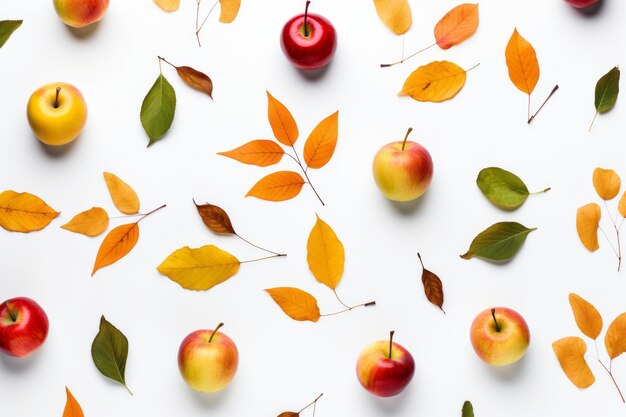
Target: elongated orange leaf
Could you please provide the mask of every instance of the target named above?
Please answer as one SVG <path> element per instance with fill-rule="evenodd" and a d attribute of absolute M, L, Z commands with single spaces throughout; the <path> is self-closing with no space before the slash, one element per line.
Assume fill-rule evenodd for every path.
<path fill-rule="evenodd" d="M 264 177 L 255 184 L 246 195 L 246 197 L 251 196 L 270 201 L 284 201 L 293 198 L 299 194 L 305 182 L 301 175 L 292 171 L 279 171 Z"/>
<path fill-rule="evenodd" d="M 626 218 L 626 190 L 620 199 L 618 205 L 618 211 L 623 218 Z"/>
<path fill-rule="evenodd" d="M 572 308 L 577 325 L 583 334 L 594 340 L 598 337 L 602 329 L 603 325 L 602 317 L 596 308 L 591 304 L 575 293 L 569 293 L 569 301 Z"/>
<path fill-rule="evenodd" d="M 319 282 L 334 290 L 340 282 L 344 271 L 345 255 L 344 246 L 337 237 L 333 229 L 325 222 L 317 216 L 316 222 L 310 233 L 307 244 L 307 260 L 309 268 L 317 280 Z"/>
<path fill-rule="evenodd" d="M 587 388 L 595 382 L 595 378 L 592 373 L 584 357 L 587 347 L 584 341 L 578 337 L 567 337 L 556 341 L 551 345 L 563 370 L 566 375 L 574 385 L 580 388 Z"/>
<path fill-rule="evenodd" d="M 221 9 L 219 21 L 223 23 L 230 23 L 236 18 L 239 11 L 240 7 L 241 0 L 219 0 Z"/>
<path fill-rule="evenodd" d="M 374 0 L 374 4 L 378 15 L 382 22 L 396 35 L 401 35 L 407 32 L 412 27 L 412 15 L 410 6 L 407 0 Z"/>
<path fill-rule="evenodd" d="M 435 61 L 420 67 L 409 76 L 405 82 L 401 92 L 397 95 L 404 96 L 410 96 L 417 101 L 428 102 L 441 102 L 452 98 L 462 89 L 465 84 L 466 78 L 466 71 L 456 64 L 446 61 Z"/>
<path fill-rule="evenodd" d="M 609 325 L 605 337 L 605 345 L 609 356 L 612 361 L 626 351 L 626 313 L 622 313 Z"/>
<path fill-rule="evenodd" d="M 187 85 L 196 90 L 205 93 L 212 98 L 213 84 L 211 79 L 205 74 L 190 67 L 186 66 L 182 66 L 180 67 L 176 67 L 177 72 L 180 77 Z"/>
<path fill-rule="evenodd" d="M 97 254 L 93 270 L 91 275 L 94 275 L 96 271 L 103 267 L 114 263 L 128 254 L 137 243 L 139 236 L 139 224 L 137 222 L 119 226 L 110 231 L 104 239 Z"/>
<path fill-rule="evenodd" d="M 332 157 L 335 150 L 338 137 L 338 110 L 320 122 L 311 133 L 305 143 L 304 150 L 304 159 L 308 167 L 317 169 L 322 167 L 328 163 Z"/>
<path fill-rule="evenodd" d="M 580 240 L 587 249 L 591 251 L 595 251 L 599 248 L 598 239 L 598 233 L 597 233 L 601 216 L 601 210 L 598 204 L 594 203 L 590 203 L 581 207 L 577 210 L 576 221 L 576 227 Z"/>
<path fill-rule="evenodd" d="M 462 42 L 473 35 L 477 30 L 479 22 L 478 4 L 461 4 L 448 12 L 435 26 L 434 33 L 438 46 L 443 49 L 447 49 Z"/>
<path fill-rule="evenodd" d="M 273 165 L 279 162 L 285 153 L 283 149 L 276 142 L 269 140 L 253 140 L 239 147 L 229 151 L 217 153 L 220 155 L 225 156 L 246 164 L 254 165 L 263 167 Z"/>
<path fill-rule="evenodd" d="M 0 226 L 9 231 L 26 233 L 43 229 L 55 218 L 60 214 L 53 209 L 37 196 L 26 192 L 20 193 L 10 190 L 0 192 Z"/>
<path fill-rule="evenodd" d="M 109 222 L 109 218 L 107 213 L 103 208 L 97 207 L 93 207 L 90 209 L 82 212 L 75 216 L 67 223 L 61 226 L 62 228 L 72 232 L 81 234 L 92 237 L 96 236 L 104 232 L 108 228 Z"/>
<path fill-rule="evenodd" d="M 238 272 L 240 265 L 240 261 L 235 257 L 229 253 L 213 245 L 206 245 L 199 248 L 190 248 L 186 246 L 175 251 L 166 258 L 157 268 L 159 272 L 186 289 L 193 290 L 207 290 L 227 280 Z"/>
<path fill-rule="evenodd" d="M 178 10 L 180 4 L 180 0 L 154 0 L 155 3 L 163 10 L 167 12 L 172 12 Z"/>
<path fill-rule="evenodd" d="M 598 195 L 604 200 L 611 200 L 618 194 L 621 186 L 621 180 L 618 174 L 613 169 L 608 169 L 596 168 L 593 173 L 593 185 Z"/>
<path fill-rule="evenodd" d="M 194 201 L 195 206 L 205 225 L 212 231 L 219 234 L 236 234 L 228 214 L 223 209 L 218 206 L 207 203 L 205 204 L 199 205 Z"/>
<path fill-rule="evenodd" d="M 508 66 L 509 76 L 514 85 L 521 91 L 530 95 L 534 89 L 538 81 L 540 73 L 539 64 L 533 46 L 514 29 L 514 31 L 507 45 L 505 53 L 507 68 Z"/>
<path fill-rule="evenodd" d="M 285 287 L 279 287 L 265 290 L 285 313 L 294 320 L 301 321 L 308 321 L 317 322 L 320 317 L 320 311 L 315 298 L 310 294 L 297 288 Z"/>
<path fill-rule="evenodd" d="M 126 183 L 114 174 L 108 172 L 104 172 L 104 178 L 115 206 L 124 214 L 134 214 L 138 213 L 140 205 L 139 199 L 135 191 Z"/>
<path fill-rule="evenodd" d="M 268 118 L 274 135 L 279 142 L 287 146 L 293 146 L 298 138 L 299 134 L 297 125 L 293 117 L 289 111 L 281 102 L 276 99 L 267 91 L 268 103 Z"/>
<path fill-rule="evenodd" d="M 84 417 L 84 414 L 80 405 L 67 387 L 66 388 L 66 394 L 67 398 L 66 403 L 63 414 L 63 417 Z"/>

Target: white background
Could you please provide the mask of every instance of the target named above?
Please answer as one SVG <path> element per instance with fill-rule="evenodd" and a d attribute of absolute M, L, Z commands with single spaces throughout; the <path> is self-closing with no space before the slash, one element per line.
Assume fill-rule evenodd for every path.
<path fill-rule="evenodd" d="M 50 0 L 1 2 L 0 19 L 24 19 L 24 23 L 0 51 L 0 188 L 34 193 L 63 213 L 46 230 L 25 235 L 0 231 L 0 299 L 28 295 L 45 307 L 51 322 L 49 338 L 41 350 L 27 359 L 0 358 L 0 414 L 18 417 L 62 415 L 67 384 L 89 416 L 271 416 L 299 408 L 323 392 L 317 416 L 459 416 L 463 400 L 472 400 L 478 417 L 623 415 L 625 409 L 608 377 L 588 354 L 597 382 L 585 392 L 577 389 L 563 376 L 550 344 L 563 336 L 579 335 L 566 297 L 571 291 L 595 303 L 607 323 L 625 310 L 626 272 L 616 273 L 617 260 L 602 236 L 600 250 L 590 255 L 578 240 L 574 216 L 578 206 L 598 199 L 590 182 L 594 167 L 614 168 L 624 176 L 624 104 L 599 117 L 591 134 L 586 132 L 594 112 L 593 101 L 596 80 L 614 66 L 626 62 L 626 2 L 606 0 L 598 13 L 588 17 L 559 0 L 481 1 L 479 30 L 470 40 L 445 52 L 435 47 L 401 66 L 381 70 L 377 64 L 398 59 L 403 43 L 378 20 L 372 1 L 315 1 L 310 9 L 331 19 L 339 33 L 339 48 L 331 65 L 319 78 L 311 79 L 292 68 L 280 51 L 278 36 L 285 21 L 303 10 L 304 0 L 244 1 L 236 21 L 228 26 L 217 22 L 217 11 L 202 31 L 202 49 L 195 43 L 195 1 L 184 0 L 178 13 L 165 14 L 149 0 L 113 1 L 105 19 L 87 34 L 74 34 L 58 20 Z M 277 204 L 244 197 L 251 185 L 273 170 L 297 168 L 286 157 L 277 168 L 250 167 L 215 154 L 272 134 L 266 116 L 266 88 L 290 108 L 301 128 L 299 151 L 312 127 L 335 110 L 340 110 L 340 137 L 333 161 L 310 177 L 328 205 L 322 207 L 308 187 L 292 201 Z M 287 252 L 288 258 L 243 265 L 237 276 L 207 292 L 187 292 L 155 270 L 162 260 L 178 247 L 215 244 L 243 260 L 264 256 L 238 239 L 214 235 L 203 226 L 190 200 L 194 198 L 223 206 L 241 235 L 271 249 Z M 338 291 L 349 304 L 377 300 L 377 306 L 310 323 L 292 322 L 262 290 L 277 286 L 297 286 L 314 294 L 327 314 L 340 308 L 330 291 L 315 281 L 306 264 L 306 241 L 317 213 L 333 227 L 346 247 L 346 270 Z M 117 216 L 101 176 L 104 170 L 116 173 L 138 191 L 144 212 L 167 202 L 167 208 L 142 221 L 140 241 L 127 257 L 89 277 L 101 238 L 87 238 L 58 228 L 78 212 L 98 205 Z M 240 350 L 240 368 L 230 388 L 216 395 L 199 395 L 189 389 L 179 376 L 176 360 L 178 345 L 191 330 L 214 327 L 220 320 Z M 68 81 L 82 90 L 90 109 L 84 134 L 69 148 L 56 153 L 37 143 L 24 117 L 27 99 L 38 86 L 55 81 Z M 371 178 L 371 161 L 379 146 L 402 138 L 408 126 L 415 128 L 412 138 L 430 149 L 436 169 L 429 192 L 415 204 L 394 205 L 382 197 Z M 516 366 L 494 370 L 475 357 L 467 332 L 476 313 L 495 304 L 515 308 L 527 319 L 533 339 L 527 356 Z M 162 68 L 178 96 L 175 122 L 165 138 L 150 148 L 138 118 L 141 102 L 158 74 L 157 55 L 208 73 L 215 83 L 215 102 L 183 85 L 171 67 Z M 354 368 L 359 351 L 372 341 L 386 338 L 390 329 L 416 359 L 416 375 L 404 394 L 391 399 L 377 399 L 359 387 Z M 468 74 L 466 86 L 453 100 L 436 105 L 395 96 L 412 70 L 431 61 L 446 59 L 465 67 L 482 64 Z M 526 124 L 526 98 L 509 80 L 504 57 L 505 46 L 515 26 L 536 48 L 542 73 L 532 100 L 535 109 L 557 82 L 561 88 L 531 125 Z M 477 233 L 497 221 L 515 221 L 536 228 L 514 260 L 504 266 L 459 258 Z M 102 314 L 127 335 L 130 345 L 126 377 L 134 396 L 97 373 L 89 351 Z M 550 193 L 531 197 L 521 209 L 508 213 L 491 206 L 475 185 L 476 174 L 486 166 L 499 166 L 517 173 L 533 191 L 552 186 Z M 412 1 L 414 25 L 406 37 L 407 53 L 430 44 L 435 23 L 458 1 Z M 446 316 L 425 300 L 416 251 L 444 282 Z M 626 390 L 626 358 L 617 358 L 612 369 Z M 603 227 L 610 230 L 605 211 Z"/>

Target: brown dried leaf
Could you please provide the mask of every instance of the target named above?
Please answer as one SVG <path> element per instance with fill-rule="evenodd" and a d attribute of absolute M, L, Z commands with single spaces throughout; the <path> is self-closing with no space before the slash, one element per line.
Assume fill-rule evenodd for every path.
<path fill-rule="evenodd" d="M 580 388 L 587 388 L 595 382 L 595 378 L 592 373 L 587 363 L 584 358 L 587 348 L 585 343 L 580 337 L 567 337 L 556 341 L 551 345 L 564 372 L 573 384 Z"/>
<path fill-rule="evenodd" d="M 186 66 L 182 66 L 180 67 L 176 67 L 177 72 L 181 79 L 189 86 L 194 89 L 205 93 L 212 98 L 213 84 L 211 79 L 205 74 L 190 67 Z"/>
<path fill-rule="evenodd" d="M 201 205 L 199 205 L 194 201 L 195 206 L 205 225 L 212 231 L 219 234 L 230 234 L 237 235 L 233 227 L 230 219 L 227 213 L 222 208 L 208 203 Z"/>
<path fill-rule="evenodd" d="M 91 276 L 98 270 L 103 267 L 114 263 L 128 254 L 137 243 L 139 236 L 139 226 L 137 222 L 119 226 L 113 229 L 104 239 L 99 249 Z"/>
<path fill-rule="evenodd" d="M 444 301 L 444 296 L 442 282 L 440 278 L 435 274 L 425 268 L 420 254 L 418 252 L 418 256 L 423 270 L 422 275 L 422 282 L 424 287 L 424 291 L 427 298 L 430 302 L 438 307 L 445 313 L 444 309 L 442 308 Z"/>
<path fill-rule="evenodd" d="M 104 172 L 104 178 L 108 188 L 114 204 L 122 213 L 130 215 L 138 213 L 140 206 L 139 198 L 133 188 L 131 187 L 114 174 L 108 172 Z"/>
<path fill-rule="evenodd" d="M 253 140 L 239 147 L 229 151 L 217 153 L 220 155 L 225 156 L 246 164 L 259 166 L 263 167 L 273 165 L 279 162 L 285 153 L 281 146 L 271 140 Z"/>
<path fill-rule="evenodd" d="M 609 356 L 612 361 L 626 351 L 626 313 L 622 313 L 611 323 L 607 330 L 605 337 L 605 345 Z"/>
<path fill-rule="evenodd" d="M 583 334 L 595 340 L 599 335 L 602 329 L 603 325 L 602 317 L 596 308 L 590 303 L 575 293 L 569 293 L 569 301 L 572 308 L 577 325 Z"/>
<path fill-rule="evenodd" d="M 320 317 L 320 313 L 317 301 L 313 296 L 306 292 L 297 288 L 285 287 L 279 287 L 265 290 L 285 313 L 294 320 L 301 321 L 308 321 L 317 322 Z"/>
<path fill-rule="evenodd" d="M 97 236 L 104 232 L 108 228 L 109 222 L 109 218 L 107 213 L 103 208 L 97 207 L 93 207 L 90 209 L 82 212 L 75 216 L 67 223 L 61 226 L 61 228 L 72 232 L 81 234 L 92 237 Z"/>

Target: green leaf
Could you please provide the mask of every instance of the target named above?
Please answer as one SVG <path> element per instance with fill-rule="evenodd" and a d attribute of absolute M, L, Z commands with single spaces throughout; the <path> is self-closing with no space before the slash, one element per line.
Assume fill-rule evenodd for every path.
<path fill-rule="evenodd" d="M 468 259 L 475 257 L 496 261 L 505 261 L 511 259 L 517 252 L 526 239 L 527 235 L 537 228 L 530 229 L 516 222 L 501 222 L 493 225 L 486 229 L 474 238 L 467 253 L 460 257 L 464 259 Z"/>
<path fill-rule="evenodd" d="M 462 417 L 474 417 L 473 407 L 470 401 L 465 401 L 462 408 Z"/>
<path fill-rule="evenodd" d="M 0 48 L 5 44 L 15 30 L 20 27 L 23 21 L 21 20 L 7 20 L 3 21 L 0 21 Z"/>
<path fill-rule="evenodd" d="M 128 339 L 117 328 L 110 323 L 102 315 L 100 323 L 99 331 L 92 344 L 91 351 L 93 361 L 98 370 L 105 376 L 123 385 L 130 392 L 125 381 L 125 369 L 128 352 Z"/>
<path fill-rule="evenodd" d="M 597 81 L 595 92 L 595 103 L 596 113 L 592 121 L 589 131 L 590 131 L 598 114 L 605 113 L 611 110 L 615 105 L 619 92 L 619 87 L 620 71 L 618 67 L 614 67 Z"/>
<path fill-rule="evenodd" d="M 512 173 L 503 169 L 495 167 L 492 167 L 481 170 L 477 178 L 476 182 L 478 186 L 487 199 L 497 206 L 509 210 L 513 210 L 521 206 L 525 201 L 530 193 L 527 187 L 519 177 Z"/>
<path fill-rule="evenodd" d="M 170 128 L 174 118 L 176 103 L 176 95 L 174 89 L 164 76 L 160 74 L 143 101 L 140 116 L 143 127 L 150 139 L 148 147 L 159 140 Z"/>

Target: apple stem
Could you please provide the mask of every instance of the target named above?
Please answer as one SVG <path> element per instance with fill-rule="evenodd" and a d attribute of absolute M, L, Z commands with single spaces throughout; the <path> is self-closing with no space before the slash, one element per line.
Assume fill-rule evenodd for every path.
<path fill-rule="evenodd" d="M 57 87 L 56 89 L 56 93 L 54 105 L 54 108 L 58 108 L 59 106 L 59 94 L 61 90 L 61 87 Z"/>
<path fill-rule="evenodd" d="M 308 28 L 307 24 L 308 14 L 308 9 L 311 2 L 312 1 L 308 0 L 306 3 L 304 17 L 304 36 L 307 37 L 309 36 Z"/>
<path fill-rule="evenodd" d="M 303 412 L 305 410 L 311 406 L 316 404 L 319 399 L 323 396 L 323 393 L 322 393 L 314 400 L 301 409 L 297 414 L 299 414 Z"/>
<path fill-rule="evenodd" d="M 8 301 L 5 301 L 5 304 L 7 308 L 9 314 L 13 322 L 14 322 L 17 320 L 17 316 L 15 315 L 11 309 L 10 305 Z"/>
<path fill-rule="evenodd" d="M 409 136 L 413 129 L 412 127 L 409 127 L 405 136 L 402 146 L 401 150 L 404 151 L 407 140 Z"/>
<path fill-rule="evenodd" d="M 499 333 L 501 330 L 500 326 L 497 321 L 496 318 L 495 314 L 496 310 L 495 308 L 492 308 L 491 311 L 492 316 L 496 327 L 496 331 Z"/>
<path fill-rule="evenodd" d="M 389 349 L 389 352 L 388 359 L 391 359 L 392 355 L 393 339 L 393 338 L 395 331 L 391 330 L 393 331 L 390 331 Z"/>
<path fill-rule="evenodd" d="M 560 86 L 556 85 L 555 86 L 548 96 L 539 108 L 536 113 L 529 117 L 527 122 L 529 125 L 532 121 L 538 114 L 542 109 L 548 101 L 555 93 L 558 89 L 559 87 Z M 529 96 L 529 103 L 530 101 L 530 94 Z"/>
<path fill-rule="evenodd" d="M 208 343 L 211 343 L 215 335 L 222 326 L 224 326 L 224 323 L 222 322 L 220 322 L 211 335 L 208 341 Z"/>
<path fill-rule="evenodd" d="M 383 68 L 389 67 L 404 63 L 404 62 L 413 57 L 437 45 L 437 43 L 434 43 L 410 55 L 405 58 L 403 58 L 399 61 L 393 63 L 387 64 L 380 64 L 380 67 Z"/>

